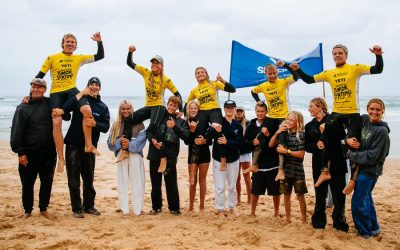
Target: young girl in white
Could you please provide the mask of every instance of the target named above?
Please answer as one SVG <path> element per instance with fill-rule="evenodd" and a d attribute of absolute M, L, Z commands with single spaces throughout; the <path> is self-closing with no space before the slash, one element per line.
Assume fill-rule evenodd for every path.
<path fill-rule="evenodd" d="M 306 210 L 306 206 L 304 194 L 308 192 L 306 186 L 303 162 L 305 151 L 305 143 L 304 122 L 302 114 L 297 111 L 290 111 L 285 121 L 285 125 L 280 127 L 276 133 L 271 139 L 270 144 L 270 148 L 278 143 L 277 152 L 284 155 L 283 168 L 280 167 L 277 177 L 281 182 L 280 187 L 280 192 L 284 195 L 284 199 L 286 215 L 286 224 L 291 223 L 291 195 L 293 187 L 299 202 L 299 204 L 303 223 L 307 223 Z M 284 131 L 288 131 L 287 137 L 284 138 L 287 142 L 278 142 L 279 134 Z M 286 149 L 282 144 L 287 145 Z"/>
<path fill-rule="evenodd" d="M 124 129 L 124 119 L 133 114 L 133 106 L 129 101 L 123 100 L 119 106 L 117 120 L 113 123 L 107 143 L 110 150 L 114 152 L 116 156 L 121 153 L 122 150 L 128 150 L 131 155 L 127 158 L 122 160 L 117 163 L 117 179 L 119 200 L 121 209 L 124 215 L 129 213 L 129 205 L 128 207 L 129 200 L 128 196 L 129 190 L 129 185 L 131 185 L 133 210 L 135 215 L 141 215 L 144 202 L 145 180 L 145 175 L 143 159 L 143 153 L 142 151 L 146 142 L 146 134 L 144 125 L 141 123 L 132 126 L 132 138 L 126 138 L 122 136 Z"/>

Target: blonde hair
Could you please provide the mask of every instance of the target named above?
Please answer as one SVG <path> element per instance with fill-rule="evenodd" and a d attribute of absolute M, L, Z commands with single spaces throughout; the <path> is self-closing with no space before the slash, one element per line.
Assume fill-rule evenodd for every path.
<path fill-rule="evenodd" d="M 317 106 L 317 107 L 322 109 L 322 111 L 324 114 L 328 114 L 328 107 L 326 101 L 325 102 L 324 98 L 320 97 L 315 97 L 317 98 L 313 98 L 310 102 Z"/>
<path fill-rule="evenodd" d="M 273 70 L 277 70 L 277 67 L 273 64 L 267 64 L 265 67 L 265 71 Z"/>
<path fill-rule="evenodd" d="M 347 57 L 348 55 L 348 50 L 346 46 L 341 44 L 338 44 L 334 46 L 332 50 L 332 53 L 334 49 L 337 48 L 343 49 Z"/>
<path fill-rule="evenodd" d="M 76 47 L 77 45 L 77 40 L 75 36 L 75 35 L 72 34 L 72 33 L 68 33 L 64 35 L 61 42 L 61 47 L 63 47 L 64 42 L 66 38 L 72 37 L 75 41 Z"/>
<path fill-rule="evenodd" d="M 124 118 L 121 113 L 122 105 L 129 105 L 131 108 L 131 115 L 133 114 L 134 110 L 133 106 L 131 102 L 127 100 L 122 100 L 119 105 L 118 109 L 118 113 L 116 121 L 113 124 L 110 131 L 111 135 L 111 143 L 114 144 L 115 144 L 116 139 L 121 136 L 121 132 L 123 128 L 124 120 Z"/>
<path fill-rule="evenodd" d="M 246 124 L 247 120 L 245 115 L 245 111 L 243 108 L 243 115 L 241 120 L 240 123 L 242 125 L 243 129 L 243 135 L 245 134 L 246 126 L 247 128 Z M 235 114 L 235 118 L 236 120 L 236 116 Z M 237 110 L 236 111 L 237 113 Z"/>
<path fill-rule="evenodd" d="M 296 122 L 296 138 L 300 141 L 299 132 L 303 132 L 305 131 L 304 124 L 304 119 L 302 113 L 298 111 L 290 111 L 287 117 L 292 116 L 295 118 Z"/>
<path fill-rule="evenodd" d="M 153 72 L 152 70 L 149 78 L 149 81 L 151 89 L 153 88 L 154 84 L 154 77 L 155 77 Z M 161 71 L 159 75 L 160 77 L 160 87 L 163 83 L 164 69 L 163 63 L 162 65 L 160 62 L 162 69 L 161 67 Z"/>
<path fill-rule="evenodd" d="M 197 106 L 198 110 L 200 110 L 200 105 L 198 101 L 196 100 L 192 100 L 187 104 L 185 117 L 188 119 L 190 118 L 189 109 L 190 109 L 190 105 L 194 104 L 195 105 Z"/>

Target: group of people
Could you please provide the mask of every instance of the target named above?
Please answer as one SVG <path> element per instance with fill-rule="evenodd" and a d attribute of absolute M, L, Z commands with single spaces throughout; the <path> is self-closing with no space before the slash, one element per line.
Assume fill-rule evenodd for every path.
<path fill-rule="evenodd" d="M 354 191 L 352 202 L 352 215 L 358 233 L 366 238 L 380 234 L 380 229 L 371 193 L 378 178 L 382 173 L 383 165 L 389 150 L 389 126 L 381 120 L 386 107 L 381 99 L 371 99 L 367 106 L 367 115 L 360 116 L 358 100 L 358 82 L 361 75 L 381 73 L 383 69 L 382 48 L 376 45 L 370 51 L 376 55 L 376 65 L 347 64 L 348 49 L 343 45 L 335 45 L 332 52 L 336 67 L 313 76 L 306 75 L 296 63 L 289 65 L 282 61 L 265 66 L 266 81 L 250 90 L 255 102 L 255 118 L 247 122 L 244 107 L 237 107 L 235 100 L 224 101 L 223 113 L 218 102 L 218 91 L 235 92 L 236 88 L 218 74 L 215 80 L 210 80 L 206 67 L 195 68 L 195 77 L 198 83 L 190 92 L 184 106 L 180 92 L 164 71 L 164 59 L 158 55 L 151 57 L 151 69 L 133 62 L 133 57 L 136 47 L 132 45 L 128 48 L 127 65 L 142 76 L 145 84 L 146 100 L 145 106 L 136 111 L 129 100 L 121 101 L 116 119 L 112 125 L 107 142 L 109 148 L 117 158 L 117 177 L 120 208 L 123 214 L 129 214 L 129 187 L 131 188 L 133 211 L 137 216 L 143 213 L 145 182 L 143 147 L 149 142 L 148 156 L 150 171 L 152 208 L 148 214 L 155 215 L 162 212 L 162 177 L 165 182 L 168 206 L 171 215 L 181 215 L 181 210 L 177 179 L 177 166 L 181 140 L 188 145 L 189 212 L 194 211 L 194 203 L 198 182 L 200 189 L 199 211 L 204 211 L 207 186 L 206 178 L 212 157 L 216 209 L 218 217 L 225 218 L 227 208 L 230 215 L 239 216 L 236 208 L 240 201 L 242 171 L 248 196 L 247 203 L 251 204 L 250 216 L 256 216 L 256 209 L 260 194 L 272 196 L 274 207 L 274 218 L 279 216 L 280 197 L 283 193 L 286 217 L 285 224 L 291 223 L 291 196 L 293 188 L 298 199 L 303 223 L 307 223 L 307 212 L 305 197 L 307 190 L 303 161 L 305 152 L 311 153 L 314 185 L 316 201 L 311 223 L 314 228 L 324 229 L 327 222 L 325 208 L 329 185 L 334 205 L 332 216 L 334 228 L 345 232 L 349 230 L 345 215 L 345 195 Z M 98 43 L 97 55 L 73 55 L 77 45 L 76 37 L 67 33 L 62 40 L 62 52 L 48 57 L 36 77 L 32 80 L 29 98 L 17 107 L 13 120 L 10 143 L 14 152 L 18 153 L 23 205 L 26 217 L 30 217 L 33 207 L 33 185 L 38 174 L 41 180 L 41 189 L 39 195 L 39 208 L 43 216 L 50 217 L 47 211 L 55 168 L 58 156 L 57 170 L 62 171 L 66 163 L 73 217 L 83 218 L 84 214 L 101 215 L 94 205 L 95 192 L 93 181 L 96 155 L 100 154 L 96 148 L 100 132 L 106 133 L 110 126 L 110 116 L 107 106 L 102 102 L 99 93 L 102 84 L 98 77 L 90 78 L 86 88 L 80 92 L 76 87 L 76 75 L 81 64 L 100 60 L 105 56 L 100 33 L 95 33 L 91 38 Z M 300 78 L 307 83 L 326 81 L 330 84 L 334 99 L 333 112 L 329 113 L 325 99 L 318 97 L 309 102 L 309 111 L 313 119 L 305 125 L 302 112 L 290 111 L 288 90 L 290 86 Z M 47 85 L 43 78 L 50 69 L 52 78 L 50 98 L 44 97 Z M 62 119 L 69 120 L 73 110 L 70 127 L 64 139 L 61 130 Z M 291 76 L 283 79 L 278 78 L 278 66 L 290 70 Z M 351 162 L 351 180 L 346 187 L 347 159 Z M 173 94 L 164 105 L 164 89 L 169 89 Z M 80 175 L 83 181 L 83 202 L 80 196 Z M 258 93 L 264 93 L 265 102 L 260 100 Z M 150 122 L 146 129 L 143 123 L 148 118 Z M 64 158 L 63 143 L 67 144 Z"/>

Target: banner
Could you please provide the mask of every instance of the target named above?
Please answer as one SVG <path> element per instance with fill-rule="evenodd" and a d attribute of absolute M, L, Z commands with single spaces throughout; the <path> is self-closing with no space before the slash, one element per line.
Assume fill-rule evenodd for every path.
<path fill-rule="evenodd" d="M 288 64 L 295 62 L 297 62 L 302 70 L 309 75 L 313 75 L 323 71 L 322 42 L 312 51 L 307 54 L 290 61 L 279 59 L 275 57 L 265 55 L 255 50 L 245 46 L 236 41 L 232 41 L 230 76 L 230 83 L 234 85 L 236 88 L 240 88 L 259 85 L 267 80 L 264 71 L 265 64 L 276 64 L 276 62 L 280 60 L 284 61 Z M 287 69 L 278 67 L 279 78 L 284 78 L 290 76 L 290 73 Z"/>

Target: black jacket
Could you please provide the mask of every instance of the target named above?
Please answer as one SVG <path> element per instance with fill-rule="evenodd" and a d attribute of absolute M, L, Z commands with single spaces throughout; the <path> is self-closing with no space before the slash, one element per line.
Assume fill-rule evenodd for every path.
<path fill-rule="evenodd" d="M 243 129 L 241 124 L 235 120 L 232 120 L 232 123 L 229 123 L 224 117 L 222 125 L 222 133 L 227 140 L 227 144 L 225 146 L 226 158 L 226 162 L 229 163 L 233 162 L 239 159 L 240 155 L 240 148 L 243 142 Z M 221 147 L 218 146 L 217 140 L 214 140 L 212 152 L 212 156 L 214 160 L 220 161 L 221 155 Z M 209 133 L 211 137 L 214 137 L 213 133 Z"/>
<path fill-rule="evenodd" d="M 259 139 L 261 143 L 260 148 L 261 146 L 262 152 L 258 160 L 258 164 L 260 169 L 266 169 L 276 167 L 279 165 L 279 157 L 275 146 L 271 148 L 269 146 L 269 142 L 272 137 L 276 132 L 277 129 L 275 125 L 275 120 L 268 117 L 266 117 L 259 128 L 256 123 L 257 118 L 251 119 L 250 123 L 246 129 L 244 138 L 245 146 L 252 151 L 254 150 L 253 140 L 259 135 Z M 269 137 L 264 136 L 261 132 L 262 127 L 266 127 L 269 132 Z"/>
<path fill-rule="evenodd" d="M 324 135 L 326 138 L 325 146 L 328 152 L 329 159 L 331 162 L 330 169 L 331 175 L 342 175 L 347 173 L 347 165 L 342 147 L 341 140 L 343 140 L 345 136 L 345 132 L 343 126 L 331 126 L 329 130 L 327 129 Z M 321 134 L 319 128 L 322 123 L 331 122 L 331 115 L 327 114 L 319 123 L 315 118 L 305 125 L 305 150 L 310 153 L 312 153 L 312 164 L 313 172 L 314 176 L 319 176 L 320 172 L 322 168 L 321 155 L 321 150 L 317 148 L 317 143 L 320 139 Z"/>
<path fill-rule="evenodd" d="M 66 101 L 63 107 L 64 111 L 68 112 L 74 110 L 72 118 L 71 123 L 64 140 L 64 143 L 68 145 L 73 145 L 80 146 L 84 147 L 85 141 L 82 126 L 83 115 L 81 113 L 76 107 L 78 102 L 75 96 Z M 92 128 L 92 142 L 95 147 L 97 147 L 98 141 L 100 136 L 100 132 L 105 133 L 109 130 L 110 124 L 110 115 L 109 110 L 106 104 L 101 101 L 100 95 L 98 95 L 97 98 L 90 96 L 86 96 L 91 108 L 93 116 L 96 122 L 96 126 Z"/>
<path fill-rule="evenodd" d="M 160 124 L 157 128 L 151 129 L 147 129 L 147 137 L 149 141 L 149 146 L 147 160 L 159 160 L 162 155 L 161 149 L 157 149 L 152 143 L 152 139 L 155 139 L 159 142 L 163 142 L 163 148 L 165 151 L 165 156 L 170 159 L 177 158 L 180 148 L 180 139 L 185 140 L 189 139 L 190 133 L 187 124 L 183 119 L 176 117 L 176 114 L 169 114 L 167 110 L 167 112 L 165 112 Z M 175 126 L 169 130 L 167 126 L 167 121 L 170 119 L 175 120 Z"/>
<path fill-rule="evenodd" d="M 54 142 L 52 134 L 52 121 L 50 103 L 49 98 L 45 97 L 38 100 L 31 100 L 29 104 L 25 104 L 23 103 L 17 106 L 13 119 L 10 138 L 10 143 L 12 150 L 20 156 L 29 153 L 35 154 L 36 153 L 42 153 L 52 155 L 56 154 Z"/>

